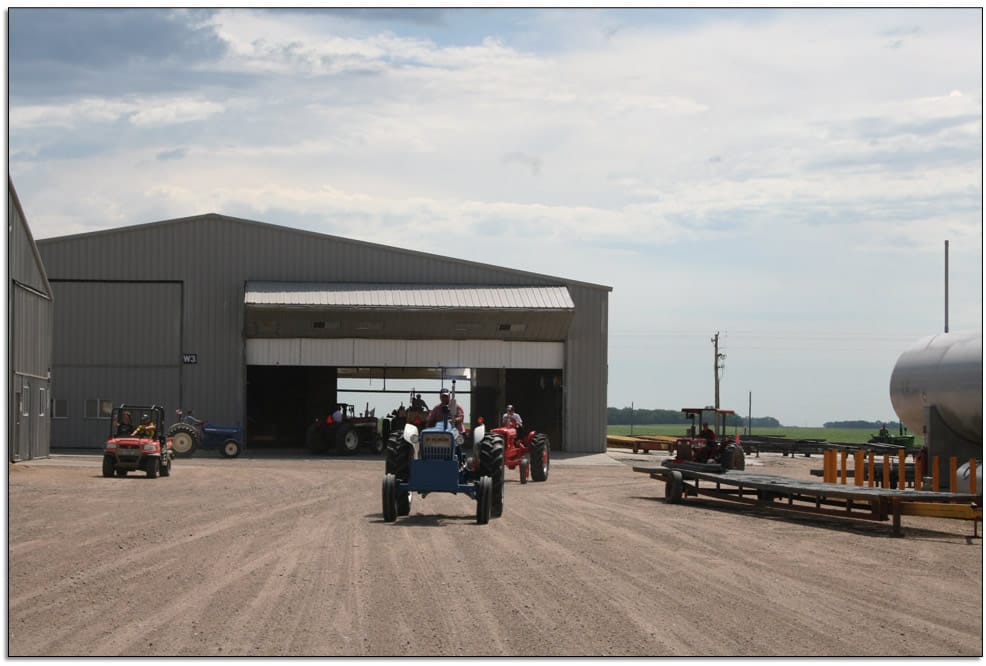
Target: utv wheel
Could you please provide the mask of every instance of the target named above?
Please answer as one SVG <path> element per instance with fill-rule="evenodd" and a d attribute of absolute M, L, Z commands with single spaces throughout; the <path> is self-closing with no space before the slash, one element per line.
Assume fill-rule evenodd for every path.
<path fill-rule="evenodd" d="M 235 458 L 240 454 L 241 448 L 239 443 L 233 439 L 226 439 L 220 449 L 221 455 L 227 458 Z"/>
<path fill-rule="evenodd" d="M 491 480 L 491 493 L 492 497 L 490 511 L 491 517 L 498 517 L 502 515 L 504 490 L 504 445 L 502 435 L 491 433 L 486 435 L 480 443 L 479 462 L 479 476 L 489 476 Z"/>
<path fill-rule="evenodd" d="M 398 510 L 397 503 L 397 482 L 396 477 L 392 474 L 385 474 L 382 489 L 383 516 L 384 522 L 395 522 Z"/>
<path fill-rule="evenodd" d="M 157 478 L 159 472 L 160 466 L 160 458 L 149 458 L 147 466 L 147 479 L 153 479 Z"/>
<path fill-rule="evenodd" d="M 549 474 L 550 462 L 550 443 L 547 435 L 538 433 L 532 439 L 530 455 L 531 475 L 534 482 L 542 482 L 547 480 Z"/>
<path fill-rule="evenodd" d="M 114 456 L 104 455 L 102 466 L 102 477 L 113 477 L 115 469 L 115 461 L 113 457 Z"/>
<path fill-rule="evenodd" d="M 160 476 L 165 477 L 169 477 L 171 474 L 171 469 L 173 462 L 171 458 L 171 454 L 166 452 L 162 456 L 160 466 Z"/>
<path fill-rule="evenodd" d="M 176 423 L 170 427 L 166 436 L 172 438 L 172 447 L 175 455 L 180 457 L 191 456 L 200 444 L 197 430 L 188 424 L 180 423 Z"/>
<path fill-rule="evenodd" d="M 335 440 L 336 448 L 336 452 L 341 455 L 350 455 L 356 452 L 359 446 L 359 435 L 358 431 L 348 424 L 342 424 L 337 428 Z"/>
<path fill-rule="evenodd" d="M 482 476 L 477 485 L 477 505 L 476 520 L 477 524 L 487 524 L 491 516 L 492 490 L 492 479 L 488 476 Z"/>
<path fill-rule="evenodd" d="M 669 477 L 665 483 L 665 498 L 667 502 L 674 504 L 682 503 L 683 487 L 683 478 L 680 471 L 672 470 Z"/>

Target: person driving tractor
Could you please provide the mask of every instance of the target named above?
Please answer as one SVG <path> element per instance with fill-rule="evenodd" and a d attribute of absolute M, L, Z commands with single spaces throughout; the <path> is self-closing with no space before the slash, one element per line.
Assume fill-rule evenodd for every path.
<path fill-rule="evenodd" d="M 709 445 L 714 444 L 716 439 L 716 433 L 711 429 L 707 423 L 702 423 L 702 429 L 697 436 L 706 440 Z"/>
<path fill-rule="evenodd" d="M 136 428 L 132 431 L 132 436 L 141 436 L 153 438 L 156 433 L 156 427 L 150 420 L 149 414 L 145 413 L 142 414 L 140 422 Z"/>
<path fill-rule="evenodd" d="M 441 421 L 449 410 L 451 396 L 450 391 L 446 388 L 442 388 L 440 394 L 440 402 L 433 408 L 429 414 L 426 426 L 431 427 Z M 464 412 L 461 406 L 456 403 L 455 415 L 448 416 L 460 433 L 464 431 L 463 423 L 464 419 Z"/>
<path fill-rule="evenodd" d="M 523 420 L 519 414 L 514 411 L 514 406 L 511 404 L 507 404 L 506 411 L 502 416 L 501 421 L 501 425 L 505 427 L 512 427 L 519 430 L 523 425 Z"/>

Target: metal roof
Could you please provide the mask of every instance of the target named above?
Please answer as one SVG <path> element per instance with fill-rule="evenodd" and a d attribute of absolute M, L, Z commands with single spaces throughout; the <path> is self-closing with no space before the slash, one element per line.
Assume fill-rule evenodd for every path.
<path fill-rule="evenodd" d="M 246 284 L 244 302 L 247 306 L 264 307 L 307 307 L 369 309 L 528 310 L 574 311 L 574 303 L 566 286 L 542 286 L 520 287 L 420 285 L 355 283 L 272 282 L 250 281 Z"/>

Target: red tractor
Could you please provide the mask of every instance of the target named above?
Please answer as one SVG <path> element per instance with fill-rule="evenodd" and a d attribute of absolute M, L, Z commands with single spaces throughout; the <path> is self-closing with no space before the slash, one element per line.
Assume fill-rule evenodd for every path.
<path fill-rule="evenodd" d="M 708 415 L 712 416 L 712 423 L 719 433 L 724 433 L 728 416 L 735 414 L 733 410 L 718 410 L 713 407 L 704 408 L 685 408 L 681 410 L 691 422 L 686 435 L 676 440 L 673 452 L 674 459 L 665 462 L 669 467 L 675 464 L 686 464 L 691 468 L 706 468 L 710 471 L 726 471 L 730 469 L 745 470 L 745 455 L 741 446 L 723 435 L 716 436 L 714 431 L 697 431 L 695 422 L 697 416 L 702 426 L 706 426 Z"/>
<path fill-rule="evenodd" d="M 542 482 L 547 480 L 549 472 L 550 460 L 550 442 L 546 434 L 531 430 L 524 432 L 523 428 L 517 428 L 506 419 L 505 424 L 491 430 L 490 434 L 501 439 L 504 449 L 504 464 L 506 468 L 512 470 L 519 467 L 521 484 L 526 484 L 529 478 L 536 482 Z"/>
<path fill-rule="evenodd" d="M 321 453 L 332 449 L 338 455 L 352 455 L 362 446 L 368 448 L 373 454 L 381 454 L 384 449 L 384 442 L 378 430 L 378 420 L 369 408 L 362 416 L 356 416 L 354 405 L 339 403 L 337 412 L 322 419 L 317 419 L 306 429 L 305 444 L 311 453 Z"/>

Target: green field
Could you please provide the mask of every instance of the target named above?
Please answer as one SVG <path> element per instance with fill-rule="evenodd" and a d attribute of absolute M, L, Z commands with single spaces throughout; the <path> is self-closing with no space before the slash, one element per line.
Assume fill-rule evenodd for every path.
<path fill-rule="evenodd" d="M 819 439 L 831 442 L 846 443 L 866 443 L 872 436 L 877 434 L 878 429 L 842 428 L 820 428 L 794 427 L 760 428 L 754 427 L 753 436 L 759 435 L 784 436 L 792 440 L 803 439 Z M 666 435 L 684 435 L 687 426 L 683 424 L 656 424 L 638 425 L 634 424 L 632 428 L 632 434 L 637 435 L 651 434 Z M 609 435 L 631 435 L 631 425 L 610 425 L 607 430 Z M 725 434 L 732 436 L 737 433 L 743 434 L 744 430 L 740 427 L 729 427 Z M 915 436 L 915 445 L 920 445 L 924 442 L 920 436 Z"/>

